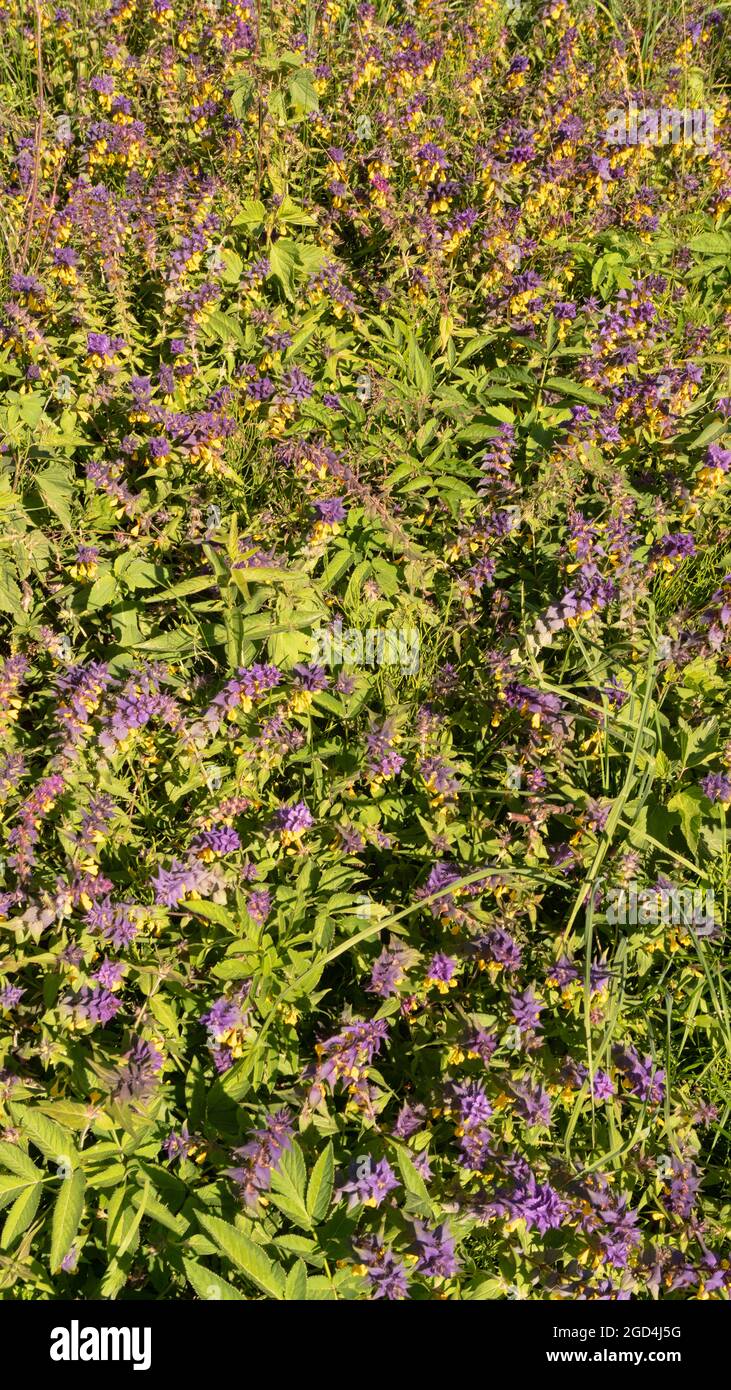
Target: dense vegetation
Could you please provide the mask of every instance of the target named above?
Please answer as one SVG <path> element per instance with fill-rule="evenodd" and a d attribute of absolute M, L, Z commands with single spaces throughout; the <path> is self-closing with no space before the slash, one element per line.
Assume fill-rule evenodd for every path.
<path fill-rule="evenodd" d="M 0 1284 L 4 1298 L 533 1299 L 728 1298 L 731 1035 L 724 928 L 731 875 L 725 814 L 731 801 L 731 358 L 728 10 L 636 0 L 402 0 L 256 4 L 251 0 L 70 0 L 65 7 L 9 0 L 1 23 L 0 544 L 2 876 L 0 880 Z"/>

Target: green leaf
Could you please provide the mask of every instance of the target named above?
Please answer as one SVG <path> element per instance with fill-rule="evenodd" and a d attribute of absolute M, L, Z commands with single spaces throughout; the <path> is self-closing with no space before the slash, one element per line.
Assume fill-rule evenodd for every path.
<path fill-rule="evenodd" d="M 577 383 L 570 379 L 559 377 L 551 377 L 545 381 L 544 388 L 558 394 L 578 399 L 587 404 L 606 405 L 606 398 L 591 388 Z"/>
<path fill-rule="evenodd" d="M 429 361 L 414 339 L 410 336 L 408 346 L 408 355 L 409 377 L 414 383 L 421 395 L 430 396 L 433 386 L 433 371 Z"/>
<path fill-rule="evenodd" d="M 44 1156 L 59 1165 L 66 1162 L 72 1169 L 79 1165 L 79 1155 L 70 1133 L 38 1110 L 23 1110 L 18 1107 L 16 1111 L 21 1127 Z"/>
<path fill-rule="evenodd" d="M 683 835 L 691 851 L 695 855 L 698 844 L 698 835 L 702 821 L 702 808 L 703 794 L 698 786 L 678 793 L 670 799 L 667 805 L 668 811 L 677 813 L 680 818 Z"/>
<path fill-rule="evenodd" d="M 298 571 L 265 566 L 252 566 L 242 569 L 232 570 L 231 575 L 232 581 L 240 588 L 247 592 L 247 586 L 253 583 L 264 584 L 275 584 L 273 583 L 304 585 L 308 584 L 308 575 Z"/>
<path fill-rule="evenodd" d="M 714 419 L 688 445 L 689 449 L 705 448 L 707 444 L 711 442 L 726 431 L 726 427 L 725 422 L 721 419 Z"/>
<path fill-rule="evenodd" d="M 233 1285 L 197 1261 L 184 1258 L 183 1262 L 188 1281 L 200 1298 L 209 1301 L 246 1301 Z"/>
<path fill-rule="evenodd" d="M 42 1188 L 42 1184 L 38 1183 L 26 1188 L 16 1200 L 8 1213 L 3 1229 L 0 1244 L 6 1250 L 15 1240 L 31 1224 L 39 1205 Z"/>
<path fill-rule="evenodd" d="M 261 201 L 252 199 L 243 200 L 234 221 L 234 225 L 241 225 L 254 226 L 259 224 L 263 225 L 266 215 L 266 211 L 264 205 Z"/>
<path fill-rule="evenodd" d="M 201 326 L 201 332 L 207 339 L 218 339 L 225 344 L 233 341 L 243 347 L 244 337 L 239 321 L 232 315 L 226 314 L 219 310 L 214 310 L 206 316 Z"/>
<path fill-rule="evenodd" d="M 20 404 L 20 413 L 24 421 L 33 429 L 37 427 L 44 411 L 45 403 L 44 397 L 39 392 L 31 392 L 22 397 Z"/>
<path fill-rule="evenodd" d="M 0 611 L 10 613 L 18 621 L 22 621 L 24 615 L 22 605 L 22 592 L 15 578 L 15 568 L 10 561 L 4 558 L 0 562 Z"/>
<path fill-rule="evenodd" d="M 306 1167 L 302 1152 L 297 1142 L 293 1141 L 290 1148 L 285 1150 L 277 1167 L 273 1172 L 273 1178 L 286 1183 L 295 1193 L 299 1197 L 304 1198 L 304 1191 L 306 1180 Z"/>
<path fill-rule="evenodd" d="M 489 1277 L 466 1287 L 462 1295 L 464 1299 L 475 1300 L 505 1300 L 507 1285 L 505 1280 L 499 1277 Z"/>
<path fill-rule="evenodd" d="M 293 104 L 296 116 L 299 118 L 319 109 L 319 98 L 313 84 L 312 77 L 306 70 L 302 69 L 291 77 L 288 85 L 290 98 Z"/>
<path fill-rule="evenodd" d="M 262 1249 L 236 1228 L 218 1218 L 197 1212 L 196 1217 L 200 1225 L 213 1239 L 227 1258 L 248 1277 L 253 1284 L 270 1298 L 280 1300 L 284 1298 L 285 1277 L 282 1267 L 270 1259 Z"/>
<path fill-rule="evenodd" d="M 307 1301 L 307 1274 L 305 1265 L 301 1260 L 297 1260 L 287 1274 L 285 1289 L 285 1297 L 287 1301 Z"/>
<path fill-rule="evenodd" d="M 44 1177 L 44 1172 L 35 1165 L 27 1154 L 16 1145 L 5 1141 L 0 1141 L 0 1164 L 12 1173 L 24 1178 L 29 1182 L 41 1182 Z"/>
<path fill-rule="evenodd" d="M 247 1095 L 251 1088 L 251 1075 L 256 1058 L 256 1046 L 254 1045 L 248 1055 L 241 1058 L 218 1079 L 210 1089 L 208 1096 L 208 1110 L 209 1118 L 213 1119 L 213 1114 L 218 1103 L 225 1097 L 235 1101 L 240 1101 Z"/>
<path fill-rule="evenodd" d="M 408 1152 L 404 1147 L 399 1146 L 397 1152 L 398 1165 L 405 1188 L 424 1202 L 430 1204 L 429 1194 L 424 1180 L 414 1165 Z"/>
<path fill-rule="evenodd" d="M 308 1300 L 313 1301 L 335 1301 L 338 1297 L 331 1281 L 326 1276 L 316 1275 L 308 1278 Z"/>
<path fill-rule="evenodd" d="M 373 572 L 384 593 L 389 597 L 395 596 L 399 591 L 402 582 L 397 567 L 379 556 L 372 561 Z"/>
<path fill-rule="evenodd" d="M 169 1211 L 165 1205 L 153 1192 L 148 1190 L 146 1194 L 141 1190 L 137 1190 L 133 1195 L 133 1204 L 139 1208 L 144 1202 L 144 1214 L 178 1235 L 184 1234 L 188 1227 L 188 1221 L 181 1215 L 176 1215 Z"/>
<path fill-rule="evenodd" d="M 296 1224 L 308 1230 L 312 1224 L 305 1200 L 306 1169 L 301 1150 L 295 1141 L 290 1148 L 284 1152 L 277 1168 L 272 1170 L 271 1181 L 271 1198 L 278 1205 L 285 1209 Z"/>
<path fill-rule="evenodd" d="M 277 221 L 297 226 L 317 226 L 317 219 L 305 211 L 286 194 L 277 210 Z"/>
<path fill-rule="evenodd" d="M 240 120 L 250 105 L 254 89 L 254 84 L 252 79 L 248 77 L 238 80 L 234 86 L 231 99 L 231 105 L 233 114 L 236 119 Z"/>
<path fill-rule="evenodd" d="M 162 589 L 151 595 L 146 596 L 141 600 L 145 604 L 151 604 L 185 596 L 214 588 L 217 581 L 210 575 L 201 575 L 184 580 L 170 588 Z"/>
<path fill-rule="evenodd" d="M 235 252 L 227 248 L 223 248 L 220 252 L 221 259 L 223 263 L 222 277 L 225 283 L 234 284 L 238 282 L 241 276 L 243 269 L 243 262 L 240 256 Z"/>
<path fill-rule="evenodd" d="M 76 1169 L 69 1178 L 61 1181 L 52 1217 L 50 1262 L 51 1272 L 57 1272 L 63 1259 L 68 1252 L 78 1229 L 84 1207 L 85 1180 L 81 1169 Z"/>
<path fill-rule="evenodd" d="M 230 932 L 236 934 L 237 924 L 230 911 L 221 904 L 192 897 L 186 901 L 186 907 L 195 915 L 211 921 L 224 927 Z"/>
<path fill-rule="evenodd" d="M 312 1170 L 307 1191 L 307 1210 L 314 1223 L 318 1223 L 324 1219 L 330 1205 L 334 1181 L 334 1155 L 333 1146 L 330 1142 L 318 1158 Z"/>
<path fill-rule="evenodd" d="M 302 274 L 306 279 L 318 272 L 322 267 L 327 257 L 325 250 L 321 247 L 308 243 L 299 243 L 297 247 L 298 263 Z"/>
<path fill-rule="evenodd" d="M 98 577 L 91 587 L 87 602 L 87 609 L 101 608 L 113 602 L 117 595 L 117 583 L 113 574 L 109 572 Z"/>
<path fill-rule="evenodd" d="M 462 429 L 457 433 L 456 438 L 457 442 L 462 443 L 479 443 L 487 439 L 495 438 L 499 433 L 499 427 L 494 423 L 487 423 L 473 422 Z"/>
<path fill-rule="evenodd" d="M 279 281 L 287 298 L 293 301 L 295 285 L 295 271 L 298 261 L 297 248 L 295 243 L 288 239 L 282 238 L 271 245 L 269 256 L 271 272 Z M 233 578 L 239 572 L 234 571 Z"/>
<path fill-rule="evenodd" d="M 731 234 L 724 232 L 705 232 L 691 239 L 689 244 L 691 251 L 704 255 L 731 255 Z"/>
<path fill-rule="evenodd" d="M 107 1247 L 114 1252 L 114 1261 L 120 1262 L 129 1249 L 133 1254 L 139 1244 L 139 1228 L 146 1212 L 150 1191 L 150 1178 L 146 1178 L 143 1192 L 124 1189 L 115 1194 L 110 1204 L 107 1225 Z"/>
<path fill-rule="evenodd" d="M 216 978 L 224 981 L 228 980 L 249 978 L 252 973 L 252 966 L 249 960 L 230 958 L 220 962 L 213 967 L 212 973 Z"/>
<path fill-rule="evenodd" d="M 31 1184 L 24 1178 L 9 1174 L 0 1174 L 0 1208 L 4 1208 L 25 1192 Z"/>
<path fill-rule="evenodd" d="M 89 1113 L 88 1106 L 68 1100 L 60 1100 L 39 1103 L 39 1108 L 41 1112 L 64 1127 L 79 1131 L 87 1129 L 89 1124 Z M 93 1126 L 95 1130 L 101 1128 L 109 1132 L 114 1126 L 109 1118 L 98 1112 L 95 1117 Z"/>
<path fill-rule="evenodd" d="M 72 480 L 68 472 L 61 465 L 54 464 L 36 477 L 35 484 L 46 505 L 58 518 L 66 530 L 72 532 L 73 526 L 70 505 L 74 490 Z"/>

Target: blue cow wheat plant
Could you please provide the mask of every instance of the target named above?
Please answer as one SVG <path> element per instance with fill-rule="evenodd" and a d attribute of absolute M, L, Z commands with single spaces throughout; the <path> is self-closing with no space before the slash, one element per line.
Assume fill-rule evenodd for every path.
<path fill-rule="evenodd" d="M 731 1287 L 727 1179 L 731 1141 L 731 1015 L 727 937 L 731 784 L 731 172 L 728 7 L 583 0 L 199 0 L 7 0 L 0 12 L 0 188 L 0 1294 L 3 1300 L 394 1301 L 728 1300 Z M 56 1360 L 93 1359 L 124 1327 L 87 1325 L 60 1318 Z"/>

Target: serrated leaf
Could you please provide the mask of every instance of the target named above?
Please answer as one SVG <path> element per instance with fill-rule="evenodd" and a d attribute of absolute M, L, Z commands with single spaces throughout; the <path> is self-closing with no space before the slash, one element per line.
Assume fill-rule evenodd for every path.
<path fill-rule="evenodd" d="M 39 1110 L 49 1118 L 56 1121 L 61 1126 L 80 1131 L 89 1128 L 89 1106 L 63 1099 L 59 1101 L 43 1102 L 39 1104 Z M 109 1130 L 113 1127 L 111 1120 L 100 1112 L 96 1112 L 93 1123 L 93 1129 L 100 1129 Z"/>
<path fill-rule="evenodd" d="M 689 243 L 691 251 L 704 255 L 731 255 L 731 235 L 726 232 L 706 232 L 693 237 Z"/>
<path fill-rule="evenodd" d="M 408 347 L 408 357 L 409 377 L 422 395 L 429 396 L 433 386 L 433 370 L 431 364 L 426 356 L 412 337 L 410 337 Z"/>
<path fill-rule="evenodd" d="M 285 1297 L 287 1301 L 306 1301 L 308 1284 L 306 1268 L 302 1260 L 297 1260 L 287 1274 L 285 1289 Z"/>
<path fill-rule="evenodd" d="M 221 259 L 223 263 L 222 277 L 225 282 L 231 284 L 237 283 L 240 278 L 243 271 L 243 262 L 240 256 L 235 252 L 229 248 L 225 248 L 220 251 Z"/>
<path fill-rule="evenodd" d="M 0 1244 L 5 1249 L 9 1248 L 15 1240 L 30 1225 L 39 1207 L 42 1185 L 38 1183 L 27 1187 L 15 1201 L 8 1214 L 4 1224 Z"/>
<path fill-rule="evenodd" d="M 295 243 L 283 237 L 271 246 L 269 255 L 270 273 L 278 279 L 288 299 L 294 300 L 295 276 L 295 269 L 298 262 L 297 249 Z M 234 579 L 237 572 L 233 571 Z"/>
<path fill-rule="evenodd" d="M 231 958 L 223 961 L 214 966 L 212 972 L 215 977 L 223 981 L 246 978 L 252 975 L 252 967 L 250 963 L 246 961 Z"/>
<path fill-rule="evenodd" d="M 200 1298 L 209 1301 L 246 1301 L 241 1293 L 236 1290 L 234 1286 L 220 1276 L 198 1262 L 190 1259 L 184 1259 L 183 1264 L 189 1282 Z"/>
<path fill-rule="evenodd" d="M 234 219 L 234 225 L 252 225 L 263 224 L 266 215 L 266 211 L 264 205 L 260 200 L 252 199 L 246 199 L 240 204 L 238 213 Z"/>
<path fill-rule="evenodd" d="M 278 1166 L 273 1172 L 273 1178 L 288 1183 L 299 1197 L 304 1198 L 304 1191 L 306 1180 L 306 1166 L 302 1152 L 297 1142 L 293 1141 L 290 1147 L 283 1152 Z"/>
<path fill-rule="evenodd" d="M 46 1157 L 57 1164 L 67 1163 L 72 1169 L 79 1164 L 79 1154 L 69 1132 L 38 1110 L 17 1110 L 18 1118 L 23 1130 Z"/>
<path fill-rule="evenodd" d="M 83 1213 L 85 1184 L 83 1172 L 79 1168 L 72 1173 L 70 1178 L 62 1180 L 55 1204 L 52 1218 L 50 1264 L 52 1273 L 58 1270 L 74 1239 Z"/>
<path fill-rule="evenodd" d="M 234 117 L 238 120 L 242 118 L 249 106 L 253 95 L 254 85 L 252 78 L 246 77 L 235 84 L 231 98 L 231 106 Z"/>
<path fill-rule="evenodd" d="M 668 811 L 679 815 L 684 837 L 692 853 L 696 854 L 698 843 L 698 835 L 702 820 L 702 814 L 703 793 L 697 786 L 678 793 L 669 800 L 667 804 Z"/>
<path fill-rule="evenodd" d="M 277 221 L 296 226 L 317 226 L 317 219 L 308 213 L 292 200 L 289 196 L 285 195 L 277 211 Z"/>
<path fill-rule="evenodd" d="M 491 1277 L 482 1280 L 466 1288 L 463 1294 L 463 1299 L 474 1300 L 500 1300 L 506 1298 L 506 1281 L 498 1277 Z"/>
<path fill-rule="evenodd" d="M 188 1223 L 183 1216 L 173 1214 L 157 1196 L 149 1189 L 146 1194 L 139 1189 L 133 1195 L 133 1204 L 138 1208 L 144 1203 L 144 1214 L 178 1235 L 182 1235 L 187 1229 Z"/>
<path fill-rule="evenodd" d="M 721 434 L 725 433 L 726 427 L 725 422 L 721 419 L 716 419 L 709 424 L 689 443 L 688 447 L 693 449 L 704 448 Z"/>
<path fill-rule="evenodd" d="M 305 1202 L 306 1168 L 301 1150 L 296 1141 L 282 1154 L 278 1167 L 272 1170 L 271 1179 L 271 1197 L 279 1204 L 277 1200 L 279 1196 L 285 1199 L 288 1214 L 299 1225 L 306 1229 L 311 1227 L 311 1219 Z"/>
<path fill-rule="evenodd" d="M 274 1243 L 280 1248 L 289 1253 L 308 1256 L 314 1259 L 322 1259 L 317 1250 L 317 1243 L 314 1239 L 291 1233 L 275 1237 Z"/>
<path fill-rule="evenodd" d="M 22 397 L 19 408 L 22 418 L 31 428 L 35 429 L 38 425 L 44 411 L 45 403 L 44 397 L 38 392 L 31 392 Z"/>
<path fill-rule="evenodd" d="M 43 1181 L 44 1174 L 18 1146 L 5 1141 L 0 1141 L 0 1164 L 12 1173 L 25 1178 L 30 1182 Z"/>
<path fill-rule="evenodd" d="M 200 575 L 185 580 L 169 588 L 161 589 L 153 594 L 143 597 L 141 601 L 145 604 L 152 604 L 186 596 L 204 591 L 216 587 L 216 581 L 212 575 Z"/>
<path fill-rule="evenodd" d="M 118 593 L 117 583 L 113 574 L 110 572 L 99 576 L 91 586 L 87 602 L 87 608 L 92 609 L 104 607 L 114 601 Z"/>
<path fill-rule="evenodd" d="M 333 1301 L 337 1300 L 337 1295 L 332 1283 L 326 1276 L 320 1275 L 316 1275 L 308 1277 L 308 1301 Z"/>
<path fill-rule="evenodd" d="M 544 388 L 557 394 L 577 399 L 587 404 L 606 405 L 606 398 L 596 391 L 584 385 L 575 382 L 569 378 L 551 377 L 545 381 Z"/>
<path fill-rule="evenodd" d="M 68 472 L 59 465 L 52 465 L 36 477 L 35 484 L 45 504 L 58 518 L 66 530 L 71 532 L 73 528 L 72 516 L 70 506 L 73 495 L 73 482 Z"/>
<path fill-rule="evenodd" d="M 10 613 L 17 621 L 22 621 L 24 615 L 22 605 L 22 592 L 15 578 L 15 567 L 7 560 L 3 559 L 0 563 L 0 611 Z"/>
<path fill-rule="evenodd" d="M 289 80 L 289 94 L 298 117 L 306 115 L 319 109 L 319 98 L 309 73 L 305 70 L 300 70 Z"/>
<path fill-rule="evenodd" d="M 224 927 L 230 932 L 235 933 L 236 929 L 236 922 L 229 910 L 221 904 L 192 897 L 186 901 L 186 908 L 194 914 Z"/>
<path fill-rule="evenodd" d="M 285 1276 L 281 1266 L 273 1262 L 259 1245 L 234 1227 L 219 1218 L 196 1212 L 196 1218 L 201 1226 L 213 1239 L 227 1258 L 249 1278 L 252 1283 L 270 1298 L 280 1300 L 284 1298 Z"/>
<path fill-rule="evenodd" d="M 430 1203 L 429 1194 L 424 1180 L 416 1168 L 408 1152 L 403 1146 L 399 1146 L 397 1152 L 398 1164 L 404 1186 L 407 1190 L 425 1202 Z"/>
<path fill-rule="evenodd" d="M 32 1185 L 27 1178 L 22 1178 L 12 1174 L 0 1174 L 0 1208 L 4 1208 L 14 1201 Z"/>
<path fill-rule="evenodd" d="M 307 1209 L 313 1222 L 318 1223 L 323 1220 L 329 1208 L 333 1190 L 335 1170 L 333 1144 L 329 1143 L 318 1158 L 312 1170 L 307 1189 Z"/>
<path fill-rule="evenodd" d="M 114 1262 L 119 1263 L 129 1249 L 133 1254 L 139 1243 L 139 1228 L 146 1212 L 150 1191 L 149 1179 L 146 1179 L 144 1188 L 141 1193 L 137 1191 L 123 1190 L 118 1201 L 114 1197 L 110 1203 L 107 1224 L 107 1246 L 114 1251 Z"/>

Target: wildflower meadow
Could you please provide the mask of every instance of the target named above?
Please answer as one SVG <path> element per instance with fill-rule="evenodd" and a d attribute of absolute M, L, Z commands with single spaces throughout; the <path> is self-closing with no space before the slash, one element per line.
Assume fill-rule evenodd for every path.
<path fill-rule="evenodd" d="M 727 1301 L 731 1294 L 731 1010 L 728 945 L 731 765 L 731 10 L 684 0 L 197 0 L 0 0 L 0 1298 L 13 1301 Z"/>

